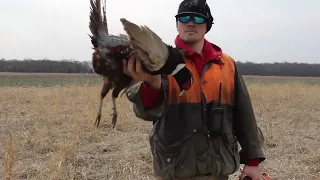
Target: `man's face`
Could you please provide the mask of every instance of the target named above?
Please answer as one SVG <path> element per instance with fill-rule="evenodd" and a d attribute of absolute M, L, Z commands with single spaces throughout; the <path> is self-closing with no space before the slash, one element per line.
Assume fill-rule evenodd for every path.
<path fill-rule="evenodd" d="M 203 39 L 206 32 L 206 27 L 207 29 L 206 23 L 195 23 L 193 18 L 191 16 L 191 20 L 188 22 L 187 22 L 190 17 L 185 16 L 179 20 L 178 21 L 178 30 L 180 38 L 181 38 L 187 43 L 194 43 L 199 41 Z M 197 20 L 199 20 L 198 18 Z"/>

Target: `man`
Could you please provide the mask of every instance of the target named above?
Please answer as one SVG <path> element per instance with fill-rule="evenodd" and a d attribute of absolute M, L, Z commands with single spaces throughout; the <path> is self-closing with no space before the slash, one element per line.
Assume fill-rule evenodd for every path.
<path fill-rule="evenodd" d="M 259 180 L 261 176 L 259 165 L 265 158 L 260 146 L 256 122 L 248 91 L 234 60 L 223 52 L 221 48 L 207 41 L 204 36 L 211 28 L 213 21 L 209 7 L 204 0 L 184 0 L 180 5 L 176 17 L 178 34 L 175 43 L 184 55 L 186 64 L 194 77 L 184 85 L 188 90 L 181 94 L 175 78 L 171 75 L 167 76 L 152 76 L 142 71 L 140 61 L 131 57 L 128 62 L 123 61 L 124 72 L 139 82 L 127 90 L 127 97 L 133 104 L 134 111 L 137 117 L 147 121 L 154 121 L 154 126 L 150 138 L 150 143 L 153 160 L 154 169 L 157 176 L 163 179 L 208 179 L 225 180 L 231 174 L 238 170 L 240 163 L 246 164 L 239 179 L 249 176 L 253 180 Z M 242 146 L 239 154 L 237 141 Z"/>

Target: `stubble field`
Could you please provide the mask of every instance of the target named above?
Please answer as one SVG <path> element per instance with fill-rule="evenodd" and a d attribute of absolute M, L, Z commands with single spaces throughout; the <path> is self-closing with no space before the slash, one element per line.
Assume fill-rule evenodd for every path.
<path fill-rule="evenodd" d="M 131 109 L 129 101 L 123 96 L 117 100 L 118 122 L 116 130 L 111 129 L 111 120 L 112 106 L 110 94 L 104 100 L 101 126 L 97 128 L 93 127 L 98 108 L 100 90 L 102 86 L 102 79 L 96 75 L 64 74 L 36 74 L 0 73 L 0 179 L 44 179 L 48 180 L 73 179 L 153 179 L 152 161 L 148 141 L 148 135 L 152 127 L 151 123 L 137 119 Z M 259 126 L 263 131 L 266 141 L 263 147 L 267 159 L 260 168 L 276 180 L 320 180 L 320 78 L 265 77 L 245 76 Z M 234 175 L 231 179 L 237 179 Z"/>

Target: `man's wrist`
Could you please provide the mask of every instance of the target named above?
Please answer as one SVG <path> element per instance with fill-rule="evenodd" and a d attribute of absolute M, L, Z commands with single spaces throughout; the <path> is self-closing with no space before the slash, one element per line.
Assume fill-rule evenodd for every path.
<path fill-rule="evenodd" d="M 154 90 L 159 90 L 161 87 L 161 76 L 157 76 L 153 78 L 152 78 L 149 80 L 148 81 L 144 81 L 148 87 L 149 87 Z"/>
<path fill-rule="evenodd" d="M 258 159 L 253 159 L 249 160 L 249 162 L 245 165 L 252 166 L 259 166 L 260 163 Z"/>

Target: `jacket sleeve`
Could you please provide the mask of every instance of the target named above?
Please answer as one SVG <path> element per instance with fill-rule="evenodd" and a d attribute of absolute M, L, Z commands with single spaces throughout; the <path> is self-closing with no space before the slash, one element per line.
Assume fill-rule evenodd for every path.
<path fill-rule="evenodd" d="M 155 90 L 151 89 L 147 84 L 143 82 L 141 85 L 141 91 L 140 95 L 142 102 L 142 103 L 147 111 L 147 109 L 152 109 L 156 107 L 161 101 L 163 97 L 163 93 L 162 88 Z"/>
<path fill-rule="evenodd" d="M 256 159 L 260 162 L 264 161 L 265 157 L 260 144 L 258 133 L 257 123 L 255 117 L 254 112 L 248 90 L 241 74 L 238 70 L 236 63 L 235 64 L 235 100 L 234 105 L 235 103 L 234 110 L 235 132 L 239 142 L 241 146 L 240 157 L 240 164 L 248 164 L 251 159 Z"/>
<path fill-rule="evenodd" d="M 163 97 L 158 103 L 151 108 L 147 110 L 142 101 L 142 89 L 143 81 L 139 81 L 128 89 L 126 93 L 127 97 L 132 104 L 133 106 L 133 110 L 136 116 L 137 117 L 146 121 L 154 121 L 159 119 L 164 115 L 167 104 L 166 92 L 165 92 L 164 88 L 161 88 L 162 93 L 163 93 L 162 97 Z"/>

